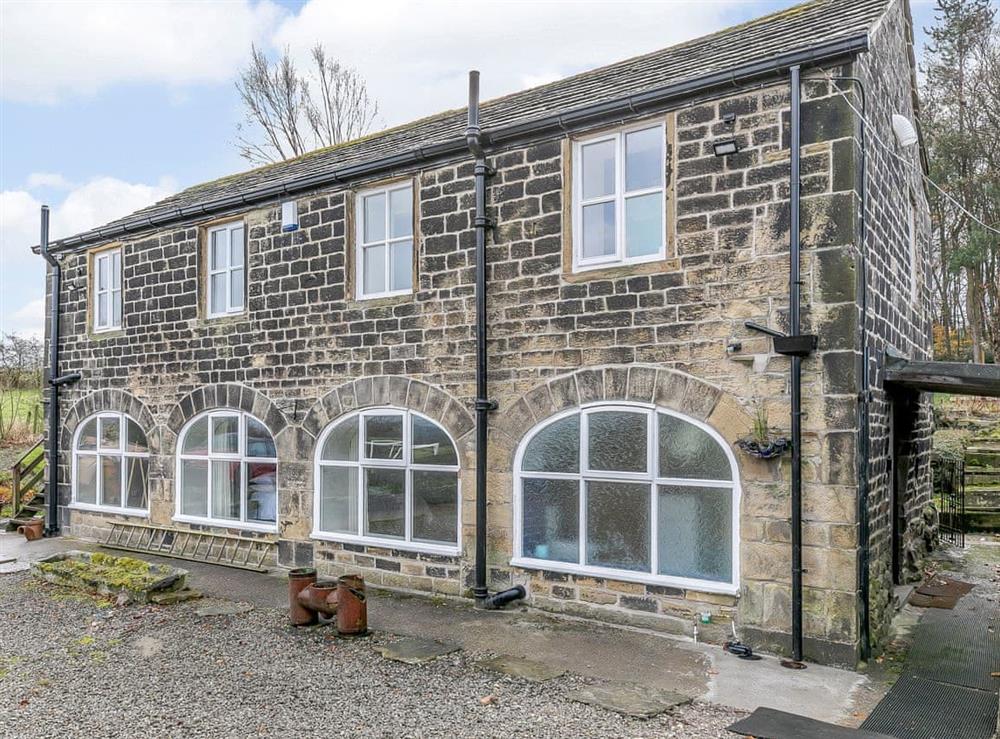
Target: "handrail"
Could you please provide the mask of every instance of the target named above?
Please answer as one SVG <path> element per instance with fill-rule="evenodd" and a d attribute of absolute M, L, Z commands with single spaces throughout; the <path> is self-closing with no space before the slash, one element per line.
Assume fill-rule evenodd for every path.
<path fill-rule="evenodd" d="M 43 479 L 45 467 L 45 456 L 43 448 L 44 439 L 40 439 L 30 448 L 11 466 L 12 484 L 12 508 L 13 518 L 17 518 L 23 510 L 31 501 L 25 499 L 26 494 L 33 491 L 37 492 L 36 485 Z"/>

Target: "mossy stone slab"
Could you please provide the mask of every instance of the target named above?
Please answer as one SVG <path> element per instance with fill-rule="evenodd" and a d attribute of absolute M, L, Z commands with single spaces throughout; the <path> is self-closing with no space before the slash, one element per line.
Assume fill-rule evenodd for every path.
<path fill-rule="evenodd" d="M 409 664 L 419 664 L 431 661 L 437 658 L 459 650 L 459 646 L 434 640 L 411 637 L 407 637 L 386 645 L 376 647 L 377 651 L 385 658 Z"/>
<path fill-rule="evenodd" d="M 691 698 L 674 692 L 652 690 L 643 686 L 625 683 L 607 684 L 583 687 L 570 693 L 568 697 L 572 700 L 601 708 L 635 718 L 650 718 L 674 708 L 691 702 Z"/>

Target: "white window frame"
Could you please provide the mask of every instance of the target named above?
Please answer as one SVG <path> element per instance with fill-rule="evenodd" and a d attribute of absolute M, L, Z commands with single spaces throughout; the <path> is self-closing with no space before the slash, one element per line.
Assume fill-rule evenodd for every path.
<path fill-rule="evenodd" d="M 149 518 L 149 481 L 147 469 L 146 508 L 131 508 L 127 506 L 128 492 L 126 471 L 128 458 L 141 458 L 150 459 L 148 440 L 145 430 L 136 421 L 126 414 L 118 412 L 99 412 L 84 419 L 77 427 L 73 435 L 72 456 L 72 482 L 71 509 L 111 513 Z M 114 457 L 118 458 L 121 490 L 121 503 L 118 507 L 101 503 L 103 492 L 103 477 L 101 465 L 101 457 Z M 78 497 L 78 460 L 83 456 L 96 458 L 96 503 L 79 502 Z M 101 425 L 102 419 L 117 419 L 119 426 L 118 447 L 105 447 L 102 442 Z M 132 452 L 127 449 L 127 434 L 129 420 L 141 430 L 146 441 L 147 452 Z M 96 448 L 92 450 L 82 450 L 78 448 L 80 436 L 85 425 L 96 418 Z"/>
<path fill-rule="evenodd" d="M 738 466 L 729 444 L 713 428 L 698 420 L 669 409 L 642 403 L 614 402 L 588 404 L 559 413 L 534 426 L 522 439 L 514 459 L 515 488 L 514 503 L 514 544 L 511 565 L 536 570 L 543 570 L 647 584 L 669 586 L 706 592 L 737 594 L 740 588 L 739 555 L 739 517 L 741 490 Z M 726 582 L 658 574 L 658 489 L 660 485 L 715 488 L 729 488 L 732 492 L 732 581 Z M 587 481 L 640 482 L 650 485 L 650 570 L 646 572 L 605 567 L 586 564 L 587 496 Z M 578 544 L 580 549 L 577 564 L 524 556 L 523 551 L 523 480 L 532 478 L 574 480 L 579 482 Z M 724 451 L 730 464 L 732 481 L 664 477 L 658 476 L 658 414 L 673 416 L 696 426 L 709 434 Z M 588 424 L 583 416 L 604 411 L 621 411 L 644 413 L 647 418 L 647 460 L 646 473 L 588 470 Z M 546 427 L 553 423 L 576 414 L 580 414 L 580 473 L 522 471 L 523 456 L 531 440 Z"/>
<path fill-rule="evenodd" d="M 102 333 L 121 329 L 123 321 L 123 289 L 122 251 L 121 246 L 93 253 L 93 265 L 94 269 L 92 298 L 93 328 L 94 333 Z M 101 296 L 107 296 L 107 314 L 105 323 L 100 322 L 99 306 Z M 101 265 L 107 263 L 108 284 L 102 288 L 100 284 L 100 275 Z M 115 322 L 115 307 L 116 303 L 118 307 L 118 323 Z"/>
<path fill-rule="evenodd" d="M 409 190 L 412 203 L 414 189 L 412 180 L 360 191 L 355 198 L 355 294 L 358 300 L 365 300 L 413 294 L 417 271 L 412 266 L 416 247 L 416 231 L 411 219 L 411 232 L 409 236 L 399 237 L 391 237 L 391 224 L 390 193 Z M 385 291 L 366 293 L 364 287 L 364 248 L 379 245 L 385 246 L 385 270 L 384 279 Z M 364 242 L 365 213 L 364 204 L 367 197 L 385 195 L 385 238 L 381 241 Z M 391 254 L 393 245 L 407 242 L 411 244 L 410 252 L 411 268 L 411 288 L 390 290 L 392 265 Z"/>
<path fill-rule="evenodd" d="M 328 425 L 317 441 L 314 463 L 313 539 L 383 547 L 408 551 L 457 556 L 461 553 L 462 525 L 462 497 L 460 464 L 446 465 L 413 463 L 411 459 L 412 418 L 419 418 L 432 423 L 443 432 L 452 445 L 458 461 L 460 457 L 459 448 L 449 432 L 436 420 L 418 412 L 394 406 L 386 406 L 356 411 L 343 415 Z M 456 537 L 455 545 L 412 540 L 413 489 L 412 480 L 414 471 L 432 471 L 453 472 L 456 476 Z M 405 532 L 403 539 L 365 534 L 366 518 L 365 469 L 405 469 L 405 497 L 404 508 Z M 320 531 L 321 479 L 321 467 L 343 467 L 356 469 L 358 477 L 357 484 L 358 529 L 356 534 Z M 400 459 L 372 459 L 365 455 L 365 417 L 381 415 L 401 415 L 403 420 L 402 450 Z M 358 422 L 358 461 L 322 460 L 322 452 L 328 437 L 336 428 L 356 417 Z"/>
<path fill-rule="evenodd" d="M 272 443 L 276 444 L 273 432 L 259 419 L 245 412 L 233 409 L 220 409 L 202 413 L 189 420 L 178 435 L 175 471 L 175 510 L 173 521 L 268 533 L 278 533 L 280 490 L 278 484 L 279 461 L 277 457 L 247 456 L 247 420 L 252 419 L 261 425 L 270 434 Z M 275 523 L 267 523 L 247 520 L 248 464 L 275 464 Z M 217 518 L 213 517 L 213 486 L 212 461 L 240 462 L 240 520 Z M 182 464 L 184 460 L 208 462 L 206 512 L 204 517 L 183 513 Z M 238 417 L 238 452 L 216 452 L 212 450 L 212 434 L 213 418 Z M 207 418 L 208 428 L 207 446 L 209 451 L 205 454 L 183 454 L 183 445 L 190 429 L 203 418 Z"/>
<path fill-rule="evenodd" d="M 247 256 L 245 223 L 241 220 L 211 227 L 206 232 L 206 248 L 205 257 L 206 279 L 206 315 L 210 318 L 215 318 L 242 313 L 245 309 L 247 288 L 246 269 Z M 227 261 L 225 267 L 213 267 L 213 240 L 216 233 L 226 233 L 226 253 Z M 225 274 L 225 309 L 221 311 L 213 311 L 213 276 Z M 243 302 L 237 304 L 233 302 L 233 296 L 231 287 L 232 272 L 242 271 L 243 291 Z M 242 242 L 241 246 L 242 260 L 240 265 L 234 266 L 232 262 L 233 234 L 237 231 L 242 232 Z"/>
<path fill-rule="evenodd" d="M 573 245 L 573 272 L 580 272 L 612 266 L 621 266 L 660 261 L 666 258 L 667 235 L 666 188 L 666 124 L 663 120 L 646 122 L 589 137 L 574 140 L 572 159 L 572 223 Z M 660 192 L 663 211 L 661 221 L 661 245 L 656 253 L 634 257 L 627 256 L 625 252 L 625 201 L 631 198 Z M 660 186 L 625 192 L 625 140 L 627 134 L 656 128 L 661 132 Z M 615 141 L 615 193 L 583 200 L 583 147 L 605 141 Z M 584 258 L 582 220 L 584 206 L 608 202 L 615 202 L 615 254 Z"/>

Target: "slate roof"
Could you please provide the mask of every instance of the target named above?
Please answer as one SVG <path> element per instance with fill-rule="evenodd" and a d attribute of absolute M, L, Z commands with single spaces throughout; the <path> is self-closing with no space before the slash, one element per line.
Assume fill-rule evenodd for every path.
<path fill-rule="evenodd" d="M 639 92 L 773 58 L 780 55 L 855 36 L 870 29 L 886 9 L 889 0 L 816 0 L 667 48 L 481 103 L 481 123 L 485 135 L 495 129 L 596 103 L 618 99 Z M 72 241 L 100 241 L 101 232 L 144 218 L 156 218 L 157 222 L 177 212 L 177 222 L 185 219 L 178 209 L 189 209 L 214 200 L 316 176 L 325 172 L 464 137 L 467 111 L 461 107 L 292 159 L 194 186 L 97 229 L 68 239 Z M 52 244 L 57 250 L 67 239 Z"/>

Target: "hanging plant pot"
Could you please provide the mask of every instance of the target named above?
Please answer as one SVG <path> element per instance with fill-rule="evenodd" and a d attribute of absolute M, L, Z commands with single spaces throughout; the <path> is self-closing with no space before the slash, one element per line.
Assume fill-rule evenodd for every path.
<path fill-rule="evenodd" d="M 768 439 L 765 441 L 749 438 L 741 439 L 736 442 L 738 447 L 747 454 L 760 459 L 771 459 L 779 457 L 783 454 L 791 449 L 791 444 L 790 440 L 784 437 L 779 437 L 772 439 Z"/>

